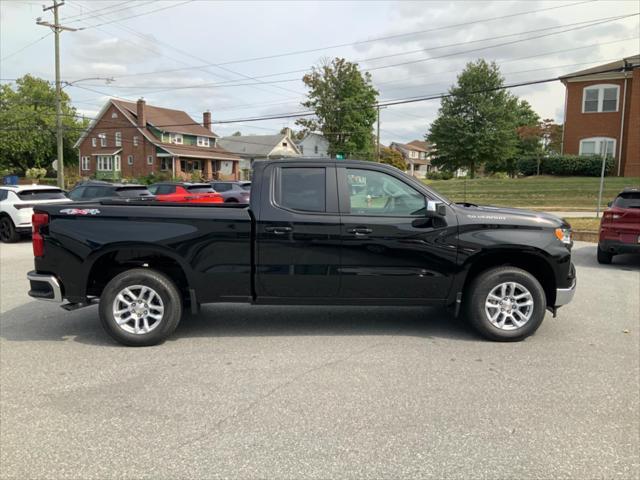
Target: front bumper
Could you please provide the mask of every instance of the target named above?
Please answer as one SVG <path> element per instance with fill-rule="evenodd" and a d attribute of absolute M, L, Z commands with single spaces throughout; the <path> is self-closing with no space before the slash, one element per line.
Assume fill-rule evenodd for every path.
<path fill-rule="evenodd" d="M 571 286 L 567 288 L 560 288 L 556 289 L 556 296 L 555 307 L 559 307 L 567 304 L 571 302 L 575 294 L 577 282 L 577 279 L 574 277 L 573 281 Z"/>
<path fill-rule="evenodd" d="M 54 275 L 46 274 L 40 274 L 35 271 L 31 271 L 27 273 L 27 278 L 30 283 L 30 288 L 28 295 L 35 299 L 61 303 L 63 300 L 63 290 L 61 282 Z"/>

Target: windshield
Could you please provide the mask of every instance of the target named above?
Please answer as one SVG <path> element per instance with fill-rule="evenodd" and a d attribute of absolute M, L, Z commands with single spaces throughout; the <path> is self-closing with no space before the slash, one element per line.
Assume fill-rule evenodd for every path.
<path fill-rule="evenodd" d="M 620 194 L 615 200 L 613 206 L 620 208 L 640 208 L 640 192 L 626 192 Z"/>
<path fill-rule="evenodd" d="M 126 197 L 131 197 L 148 196 L 152 193 L 145 187 L 122 187 L 117 190 L 119 196 Z"/>
<path fill-rule="evenodd" d="M 208 186 L 195 185 L 193 186 L 189 186 L 185 188 L 191 193 L 213 193 L 214 191 L 212 187 Z"/>
<path fill-rule="evenodd" d="M 59 189 L 54 188 L 50 189 L 25 190 L 18 192 L 16 192 L 20 199 L 26 201 L 49 200 L 54 200 L 63 199 L 67 198 L 64 192 Z"/>

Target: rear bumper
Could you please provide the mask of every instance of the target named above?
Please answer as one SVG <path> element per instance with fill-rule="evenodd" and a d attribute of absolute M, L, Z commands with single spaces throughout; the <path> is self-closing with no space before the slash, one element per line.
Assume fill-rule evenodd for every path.
<path fill-rule="evenodd" d="M 606 240 L 601 240 L 598 245 L 600 249 L 610 253 L 617 254 L 629 253 L 634 254 L 640 254 L 640 243 L 626 243 L 618 241 Z"/>
<path fill-rule="evenodd" d="M 27 277 L 30 283 L 30 288 L 28 295 L 35 299 L 61 303 L 63 300 L 63 292 L 62 285 L 55 275 L 45 274 L 40 274 L 34 271 L 29 271 Z"/>

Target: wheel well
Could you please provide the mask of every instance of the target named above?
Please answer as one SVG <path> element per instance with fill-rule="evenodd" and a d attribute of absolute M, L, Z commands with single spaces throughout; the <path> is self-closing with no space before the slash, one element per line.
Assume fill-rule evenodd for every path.
<path fill-rule="evenodd" d="M 88 276 L 86 294 L 92 296 L 100 296 L 107 283 L 118 274 L 133 268 L 149 268 L 166 274 L 176 285 L 185 301 L 190 301 L 188 278 L 180 264 L 171 257 L 156 253 L 129 251 L 125 253 L 118 251 L 105 254 L 94 262 Z"/>
<path fill-rule="evenodd" d="M 546 298 L 547 305 L 554 305 L 556 293 L 556 281 L 554 273 L 548 262 L 536 255 L 524 253 L 503 253 L 501 252 L 485 256 L 473 263 L 467 274 L 462 292 L 466 292 L 469 285 L 476 277 L 485 271 L 492 268 L 504 266 L 511 266 L 519 268 L 528 272 L 536 278 L 544 290 Z"/>

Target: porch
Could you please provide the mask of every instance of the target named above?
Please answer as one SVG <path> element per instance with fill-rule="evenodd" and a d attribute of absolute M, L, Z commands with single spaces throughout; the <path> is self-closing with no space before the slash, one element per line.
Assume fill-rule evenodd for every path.
<path fill-rule="evenodd" d="M 169 173 L 175 178 L 186 180 L 191 180 L 195 173 L 199 172 L 202 179 L 207 181 L 214 180 L 239 180 L 239 170 L 238 161 L 188 157 L 180 156 L 165 156 L 158 154 L 160 162 L 160 171 Z"/>

